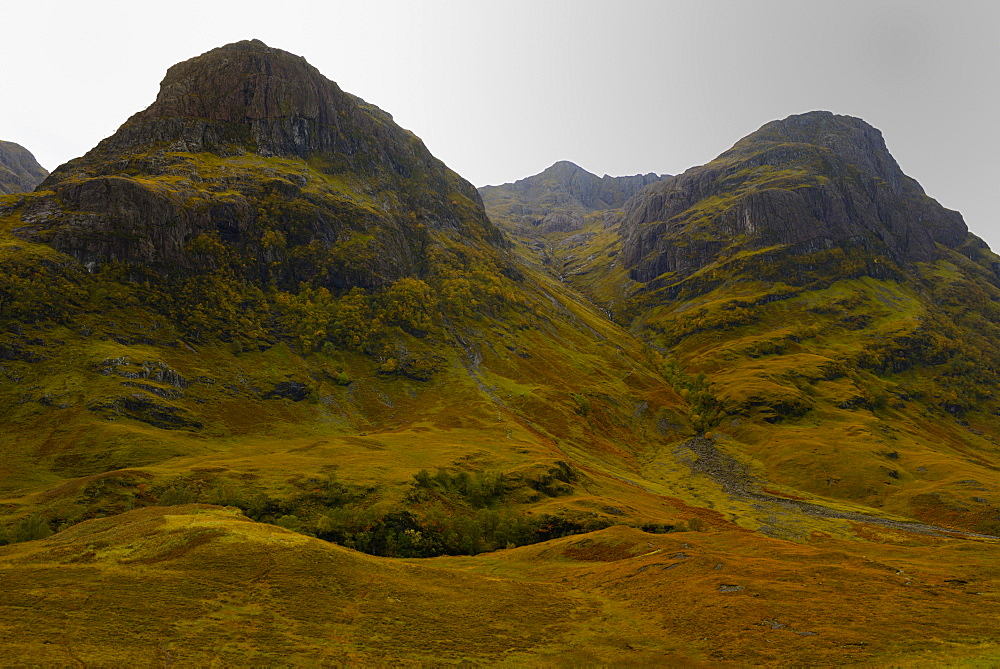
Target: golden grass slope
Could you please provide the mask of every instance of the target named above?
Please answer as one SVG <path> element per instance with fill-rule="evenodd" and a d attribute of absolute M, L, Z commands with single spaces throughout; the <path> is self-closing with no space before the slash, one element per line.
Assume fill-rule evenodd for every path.
<path fill-rule="evenodd" d="M 741 530 L 654 535 L 623 527 L 475 557 L 401 561 L 368 556 L 279 528 L 251 522 L 233 510 L 196 505 L 170 508 L 152 507 L 83 523 L 47 539 L 0 548 L 2 654 L 5 664 L 164 665 L 256 664 L 298 666 L 467 664 L 525 666 L 639 665 L 674 666 L 738 666 L 884 664 L 915 666 L 979 663 L 984 666 L 997 659 L 998 572 L 993 560 L 995 545 L 963 540 L 869 533 L 868 543 L 845 542 L 818 535 L 802 546 Z"/>

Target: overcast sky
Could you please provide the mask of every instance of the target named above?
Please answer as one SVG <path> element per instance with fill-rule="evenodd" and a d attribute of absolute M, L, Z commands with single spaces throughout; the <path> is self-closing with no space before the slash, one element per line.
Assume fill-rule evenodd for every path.
<path fill-rule="evenodd" d="M 901 167 L 945 206 L 962 211 L 971 229 L 1000 250 L 1000 219 L 992 208 L 1000 174 L 1000 84 L 1000 1 L 765 0 L 549 0 L 482 2 L 475 0 L 379 1 L 173 0 L 169 2 L 98 0 L 0 1 L 4 29 L 0 47 L 0 138 L 24 144 L 48 170 L 83 153 L 154 99 L 167 67 L 226 43 L 251 37 L 303 56 L 343 88 L 392 113 L 398 123 L 419 135 L 433 153 L 476 185 L 497 184 L 535 174 L 557 160 L 568 159 L 597 174 L 674 173 L 708 161 L 765 122 L 818 108 L 860 117 L 880 129 Z"/>

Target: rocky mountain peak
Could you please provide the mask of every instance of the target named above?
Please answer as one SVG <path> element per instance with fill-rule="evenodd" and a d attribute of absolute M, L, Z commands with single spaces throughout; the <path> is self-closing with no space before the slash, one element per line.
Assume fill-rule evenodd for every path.
<path fill-rule="evenodd" d="M 555 163 L 538 174 L 507 184 L 481 187 L 479 191 L 492 219 L 508 227 L 529 231 L 536 227 L 542 231 L 568 231 L 582 227 L 582 216 L 592 212 L 617 210 L 630 198 L 647 185 L 667 177 L 652 173 L 617 177 L 607 175 L 600 177 L 569 161 L 562 160 Z"/>
<path fill-rule="evenodd" d="M 155 102 L 144 112 L 145 116 L 173 117 L 177 116 L 202 118 L 224 121 L 246 121 L 288 116 L 316 119 L 331 112 L 322 105 L 333 98 L 331 89 L 337 87 L 301 57 L 268 46 L 258 40 L 235 42 L 212 50 L 202 55 L 177 64 L 168 69 Z"/>
<path fill-rule="evenodd" d="M 827 150 L 841 162 L 885 181 L 899 192 L 904 182 L 911 188 L 922 190 L 916 182 L 906 177 L 887 148 L 881 132 L 860 118 L 834 114 L 828 111 L 812 111 L 768 123 L 735 144 L 733 148 L 721 155 L 720 159 L 731 157 L 737 158 L 748 153 L 760 153 L 762 149 L 793 146 L 822 148 Z"/>
<path fill-rule="evenodd" d="M 216 237 L 227 247 L 217 253 L 237 257 L 255 279 L 291 286 L 308 279 L 342 290 L 355 286 L 374 288 L 425 270 L 429 229 L 487 247 L 503 245 L 501 233 L 489 222 L 476 189 L 433 156 L 419 138 L 394 123 L 390 115 L 339 88 L 303 58 L 251 39 L 223 46 L 169 68 L 154 103 L 127 120 L 118 131 L 82 157 L 61 166 L 44 182 L 44 190 L 55 193 L 30 199 L 23 207 L 18 235 L 47 243 L 91 267 L 124 262 L 139 274 L 184 275 L 217 265 L 196 240 Z"/>
<path fill-rule="evenodd" d="M 338 153 L 350 156 L 365 150 L 364 133 L 379 130 L 383 123 L 392 121 L 388 114 L 346 93 L 301 57 L 266 45 L 257 39 L 222 46 L 171 67 L 162 81 L 156 100 L 146 109 L 134 115 L 116 134 L 99 147 L 106 153 L 116 153 L 153 144 L 167 144 L 171 149 L 196 152 L 205 150 L 227 155 L 249 149 L 263 155 L 305 156 L 318 153 Z"/>
<path fill-rule="evenodd" d="M 566 160 L 561 160 L 556 162 L 541 172 L 539 176 L 560 179 L 571 179 L 575 176 L 585 175 L 590 176 L 594 176 L 589 172 L 576 164 Z"/>
<path fill-rule="evenodd" d="M 568 201 L 585 209 L 603 209 L 619 207 L 630 197 L 639 191 L 643 186 L 663 178 L 653 173 L 641 175 L 614 177 L 607 175 L 600 177 L 569 161 L 562 160 L 555 163 L 536 175 L 519 180 L 511 184 L 483 189 L 498 188 L 511 190 L 528 194 L 532 196 L 560 196 Z"/>
<path fill-rule="evenodd" d="M 968 230 L 960 214 L 946 209 L 927 196 L 917 182 L 904 174 L 887 149 L 880 131 L 860 119 L 818 110 L 766 124 L 709 163 L 648 187 L 626 204 L 623 225 L 623 259 L 635 280 L 646 282 L 662 277 L 660 283 L 680 281 L 710 264 L 737 253 L 781 245 L 791 254 L 811 254 L 827 249 L 862 249 L 866 273 L 884 273 L 890 265 L 932 261 L 938 256 L 936 245 L 954 249 L 969 242 Z M 974 247 L 985 246 L 977 239 L 971 240 Z"/>

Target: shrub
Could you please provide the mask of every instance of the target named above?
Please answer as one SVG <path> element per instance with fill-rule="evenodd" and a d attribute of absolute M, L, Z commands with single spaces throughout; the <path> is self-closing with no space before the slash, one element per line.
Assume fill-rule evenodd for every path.
<path fill-rule="evenodd" d="M 22 542 L 46 538 L 53 533 L 46 520 L 40 516 L 34 515 L 23 518 L 16 527 L 14 534 L 14 542 Z"/>
<path fill-rule="evenodd" d="M 196 500 L 196 495 L 185 486 L 177 486 L 166 489 L 160 496 L 159 502 L 163 506 L 170 506 L 194 503 Z"/>
<path fill-rule="evenodd" d="M 233 506 L 242 507 L 243 503 L 242 492 L 236 484 L 230 481 L 226 481 L 213 488 L 208 494 L 207 499 L 208 503 L 223 506 Z"/>
<path fill-rule="evenodd" d="M 460 496 L 471 506 L 475 508 L 483 508 L 491 505 L 500 500 L 507 492 L 506 479 L 503 473 L 488 471 L 479 471 L 471 475 L 464 471 L 454 475 L 450 474 L 441 467 L 433 477 L 425 468 L 414 474 L 414 481 L 413 485 L 415 489 L 433 490 L 440 493 Z"/>

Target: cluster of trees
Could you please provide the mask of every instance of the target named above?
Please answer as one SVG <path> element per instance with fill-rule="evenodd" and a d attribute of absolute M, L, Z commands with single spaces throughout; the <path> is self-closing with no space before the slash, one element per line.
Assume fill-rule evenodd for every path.
<path fill-rule="evenodd" d="M 52 535 L 53 531 L 48 521 L 43 517 L 39 515 L 31 515 L 20 519 L 10 530 L 0 525 L 0 546 L 12 543 L 17 543 L 45 538 Z"/>
<path fill-rule="evenodd" d="M 753 305 L 740 300 L 732 300 L 721 305 L 702 306 L 690 312 L 661 319 L 649 326 L 657 335 L 660 345 L 667 347 L 673 346 L 691 335 L 707 331 L 722 331 L 756 323 L 760 318 L 759 310 Z"/>
<path fill-rule="evenodd" d="M 200 490 L 198 482 L 177 483 L 160 492 L 156 503 L 167 505 L 201 502 L 238 507 L 250 518 L 337 543 L 369 554 L 394 557 L 428 557 L 446 554 L 463 555 L 534 543 L 609 526 L 607 520 L 595 517 L 581 520 L 519 512 L 504 504 L 511 482 L 503 473 L 486 471 L 452 473 L 440 468 L 435 474 L 422 470 L 415 474 L 406 507 L 387 509 L 372 504 L 374 490 L 344 484 L 331 476 L 313 481 L 300 492 L 280 499 L 259 491 L 251 492 L 230 480 Z M 573 476 L 555 466 L 548 478 Z M 536 483 L 544 487 L 545 481 Z"/>
<path fill-rule="evenodd" d="M 85 275 L 82 269 L 63 262 L 18 254 L 5 249 L 0 254 L 0 262 L 4 268 L 0 275 L 0 322 L 7 321 L 18 324 L 23 324 L 47 321 L 63 322 L 88 301 L 88 292 L 82 284 Z"/>
<path fill-rule="evenodd" d="M 356 287 L 338 298 L 325 288 L 313 288 L 303 285 L 298 293 L 276 292 L 273 296 L 279 323 L 289 337 L 304 351 L 312 351 L 327 343 L 343 348 L 371 352 L 391 327 L 398 327 L 407 332 L 420 334 L 436 330 L 432 310 L 435 303 L 433 293 L 423 280 L 412 278 L 403 278 L 393 283 L 387 290 L 375 295 Z"/>
<path fill-rule="evenodd" d="M 722 407 L 711 390 L 711 383 L 703 372 L 693 376 L 687 374 L 674 358 L 660 358 L 661 369 L 665 379 L 691 406 L 690 420 L 694 429 L 700 433 L 704 433 L 719 422 L 723 415 Z"/>
<path fill-rule="evenodd" d="M 332 475 L 299 480 L 297 492 L 278 498 L 233 479 L 188 478 L 159 489 L 133 478 L 97 479 L 86 491 L 94 503 L 107 497 L 115 508 L 105 506 L 105 512 L 116 513 L 139 506 L 203 503 L 237 507 L 249 518 L 340 544 L 369 554 L 392 557 L 431 557 L 441 555 L 467 555 L 542 542 L 550 539 L 602 529 L 612 524 L 608 519 L 596 516 L 572 518 L 518 511 L 507 500 L 513 486 L 525 485 L 551 497 L 566 493 L 578 474 L 563 462 L 523 480 L 493 471 L 458 472 L 421 470 L 413 476 L 412 489 L 403 507 L 384 508 L 375 501 L 377 489 L 345 484 Z M 32 514 L 6 529 L 0 526 L 0 545 L 50 537 L 56 524 L 61 530 L 84 518 L 55 520 Z M 644 525 L 643 529 L 650 532 L 666 532 L 684 529 L 681 525 Z"/>
<path fill-rule="evenodd" d="M 483 508 L 496 505 L 507 494 L 507 479 L 503 473 L 485 470 L 477 471 L 472 474 L 464 471 L 453 474 L 440 467 L 433 475 L 424 468 L 414 475 L 413 492 L 411 498 L 417 501 L 431 497 L 423 493 L 433 491 L 446 496 L 457 496 L 474 508 Z"/>
<path fill-rule="evenodd" d="M 480 508 L 469 512 L 457 513 L 441 503 L 434 503 L 424 509 L 419 517 L 407 510 L 381 514 L 355 508 L 343 508 L 320 517 L 314 527 L 317 536 L 369 554 L 393 557 L 431 557 L 441 555 L 473 555 L 483 552 L 535 543 L 563 536 L 596 530 L 608 526 L 608 521 L 598 519 L 585 523 L 545 514 L 537 516 L 521 514 L 509 509 Z"/>
<path fill-rule="evenodd" d="M 386 340 L 404 332 L 417 337 L 439 333 L 444 322 L 529 308 L 528 301 L 491 255 L 475 247 L 435 245 L 427 248 L 422 277 L 406 276 L 376 287 L 363 287 L 372 281 L 358 279 L 353 288 L 335 288 L 336 283 L 314 272 L 301 280 L 293 290 L 286 281 L 261 282 L 248 278 L 247 260 L 217 235 L 202 234 L 186 246 L 189 254 L 198 261 L 200 270 L 166 284 L 155 285 L 147 292 L 149 306 L 168 305 L 169 313 L 189 338 L 196 341 L 234 341 L 245 347 L 270 345 L 275 340 L 286 340 L 307 353 L 326 346 L 361 351 L 393 366 L 383 349 Z M 260 241 L 272 255 L 285 247 L 284 233 L 268 228 Z M 343 269 L 345 263 L 358 261 L 360 251 L 349 253 L 350 258 L 317 260 L 318 266 Z M 317 242 L 299 248 L 295 253 L 325 252 L 323 245 Z"/>

